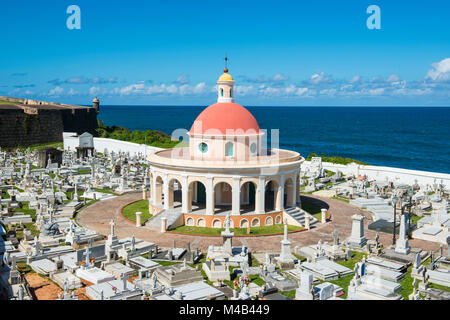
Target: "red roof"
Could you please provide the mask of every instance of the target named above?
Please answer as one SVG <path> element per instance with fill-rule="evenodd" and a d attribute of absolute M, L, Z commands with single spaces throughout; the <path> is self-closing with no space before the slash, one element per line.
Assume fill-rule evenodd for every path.
<path fill-rule="evenodd" d="M 243 135 L 260 134 L 260 129 L 258 123 L 252 114 L 244 107 L 236 103 L 216 103 L 206 108 L 197 118 L 194 122 L 189 133 L 199 135 L 203 134 L 214 135 Z"/>

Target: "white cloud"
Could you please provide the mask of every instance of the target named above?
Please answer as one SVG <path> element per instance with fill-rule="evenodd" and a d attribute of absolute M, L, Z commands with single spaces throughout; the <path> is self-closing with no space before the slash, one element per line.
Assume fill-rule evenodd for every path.
<path fill-rule="evenodd" d="M 323 72 L 319 72 L 312 75 L 309 80 L 311 84 L 316 84 L 328 83 L 332 82 L 332 79 Z"/>
<path fill-rule="evenodd" d="M 357 75 L 355 75 L 350 81 L 350 83 L 355 83 L 360 81 L 361 80 L 361 76 Z"/>
<path fill-rule="evenodd" d="M 297 88 L 296 92 L 294 93 L 298 96 L 301 96 L 308 92 L 310 90 L 307 88 Z"/>
<path fill-rule="evenodd" d="M 289 77 L 282 74 L 277 74 L 271 79 L 276 82 L 280 82 L 289 80 Z"/>
<path fill-rule="evenodd" d="M 374 89 L 370 89 L 366 92 L 370 95 L 380 95 L 384 93 L 385 89 L 386 88 L 378 88 Z"/>
<path fill-rule="evenodd" d="M 444 82 L 450 80 L 450 58 L 447 58 L 440 61 L 441 62 L 433 63 L 432 65 L 433 69 L 429 70 L 427 73 L 426 78 L 435 81 L 440 81 Z"/>
<path fill-rule="evenodd" d="M 67 94 L 70 96 L 72 96 L 78 94 L 78 92 L 72 88 L 71 87 Z"/>
<path fill-rule="evenodd" d="M 57 86 L 55 88 L 50 90 L 48 95 L 53 96 L 57 96 L 61 95 L 64 91 L 65 90 L 61 87 Z"/>
<path fill-rule="evenodd" d="M 391 74 L 387 79 L 387 82 L 391 82 L 390 83 L 394 82 L 398 82 L 400 79 L 400 77 L 399 76 L 395 74 Z"/>
<path fill-rule="evenodd" d="M 251 95 L 255 95 L 257 91 L 257 89 L 252 85 L 246 86 L 238 85 L 236 86 L 235 87 L 235 94 L 238 96 L 244 96 Z"/>
<path fill-rule="evenodd" d="M 181 74 L 175 81 L 175 83 L 182 84 L 188 84 L 190 82 L 188 77 L 189 76 L 185 74 Z"/>

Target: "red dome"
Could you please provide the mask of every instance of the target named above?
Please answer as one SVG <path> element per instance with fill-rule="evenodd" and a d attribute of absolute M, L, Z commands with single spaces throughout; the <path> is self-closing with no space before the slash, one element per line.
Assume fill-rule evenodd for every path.
<path fill-rule="evenodd" d="M 203 134 L 208 134 L 215 135 L 236 134 L 240 135 L 245 134 L 260 134 L 260 129 L 258 123 L 251 113 L 244 107 L 236 103 L 216 103 L 206 108 L 197 118 L 194 122 L 189 133 L 198 135 Z"/>

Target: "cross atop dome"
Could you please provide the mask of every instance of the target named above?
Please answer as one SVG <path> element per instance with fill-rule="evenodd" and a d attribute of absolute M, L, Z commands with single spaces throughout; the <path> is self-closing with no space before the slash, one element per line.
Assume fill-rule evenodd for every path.
<path fill-rule="evenodd" d="M 228 73 L 228 67 L 227 69 L 228 59 L 228 58 L 226 54 L 224 61 L 225 59 L 225 64 L 224 73 Z"/>
<path fill-rule="evenodd" d="M 218 102 L 233 102 L 234 100 L 233 95 L 233 91 L 234 81 L 232 77 L 228 72 L 228 58 L 226 54 L 224 61 L 225 59 L 225 65 L 224 72 L 219 78 L 217 82 L 218 94 Z"/>

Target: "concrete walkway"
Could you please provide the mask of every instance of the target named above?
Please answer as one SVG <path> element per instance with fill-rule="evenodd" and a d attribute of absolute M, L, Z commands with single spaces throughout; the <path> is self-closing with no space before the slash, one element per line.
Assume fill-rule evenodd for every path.
<path fill-rule="evenodd" d="M 201 250 L 206 251 L 209 245 L 221 245 L 223 240 L 219 237 L 211 237 L 183 235 L 164 233 L 145 227 L 137 227 L 120 216 L 120 209 L 130 203 L 142 199 L 142 194 L 138 192 L 128 194 L 108 200 L 98 202 L 86 208 L 77 215 L 79 223 L 104 235 L 108 235 L 110 230 L 109 220 L 114 219 L 116 223 L 116 233 L 119 238 L 129 237 L 133 235 L 138 238 L 156 243 L 161 247 L 171 247 L 175 239 L 177 247 L 185 247 L 187 242 L 191 243 L 193 248 L 197 247 Z M 364 223 L 367 239 L 374 239 L 377 232 L 366 229 L 372 221 L 369 213 L 342 201 L 314 196 L 302 196 L 303 199 L 308 198 L 315 198 L 315 203 L 328 208 L 332 220 L 324 225 L 317 223 L 314 229 L 289 235 L 292 250 L 295 246 L 303 246 L 317 243 L 321 238 L 323 242 L 332 242 L 332 231 L 339 230 L 339 239 L 343 240 L 351 235 L 351 216 L 355 214 L 362 214 L 367 218 Z M 253 252 L 276 252 L 280 251 L 282 236 L 267 236 L 263 237 L 247 237 L 243 238 L 235 237 L 233 241 L 233 246 L 242 246 L 244 241 Z M 435 250 L 439 249 L 439 244 L 420 240 L 409 240 L 410 246 L 417 247 L 427 250 Z M 380 233 L 380 242 L 386 246 L 392 244 L 392 235 Z"/>

